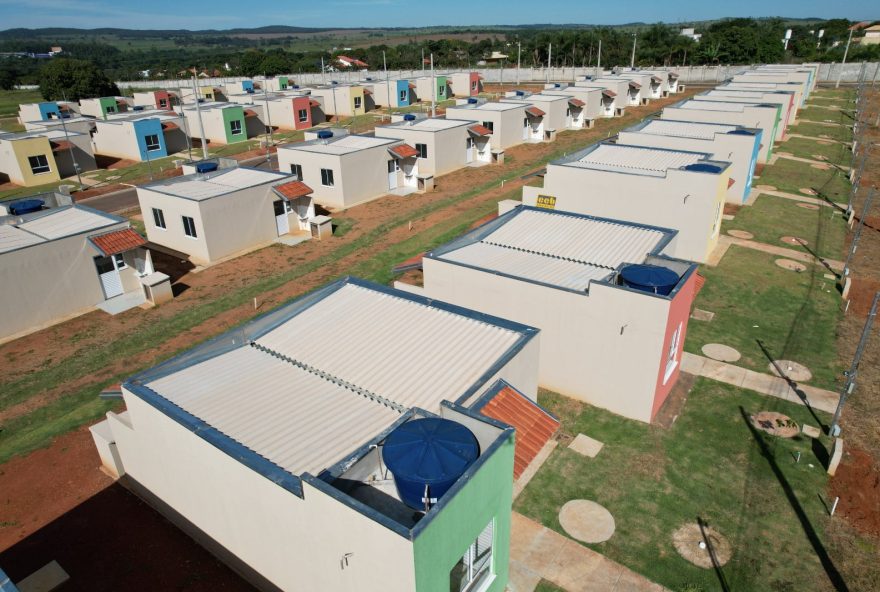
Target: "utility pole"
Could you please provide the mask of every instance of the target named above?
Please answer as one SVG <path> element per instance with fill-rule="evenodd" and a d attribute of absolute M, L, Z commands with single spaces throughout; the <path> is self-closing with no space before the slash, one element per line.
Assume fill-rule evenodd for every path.
<path fill-rule="evenodd" d="M 631 62 L 630 69 L 633 70 L 634 68 L 634 62 L 636 49 L 637 37 L 637 33 L 633 33 L 633 44 L 631 56 Z"/>
<path fill-rule="evenodd" d="M 197 87 L 195 74 L 192 78 L 192 83 L 195 103 L 198 122 L 199 124 L 200 136 L 202 147 L 203 159 L 208 159 L 209 155 L 206 137 L 200 109 L 200 101 Z"/>
<path fill-rule="evenodd" d="M 841 280 L 844 285 L 850 272 L 849 267 L 856 251 L 857 251 L 858 245 L 867 214 L 869 214 L 871 202 L 873 198 L 874 191 L 870 190 L 867 194 L 863 208 L 862 214 L 860 217 L 859 224 L 854 235 L 849 252 L 845 261 L 841 276 Z"/>
<path fill-rule="evenodd" d="M 835 86 L 835 89 L 839 88 L 843 71 L 843 68 L 845 64 L 852 38 L 853 33 L 853 29 L 850 28 L 848 39 L 845 49 L 844 55 L 842 60 Z"/>
<path fill-rule="evenodd" d="M 321 58 L 321 74 L 322 84 L 326 85 L 326 73 L 323 55 Z"/>
<path fill-rule="evenodd" d="M 520 83 L 520 79 L 521 57 L 521 41 L 517 41 L 518 50 L 517 65 L 517 69 L 516 82 L 518 86 Z"/>
<path fill-rule="evenodd" d="M 425 72 L 425 63 L 424 48 L 422 48 L 421 51 L 421 65 L 422 73 L 424 76 Z"/>
<path fill-rule="evenodd" d="M 390 92 L 390 82 L 388 73 L 387 69 L 386 54 L 384 49 L 382 53 L 383 59 L 383 67 L 385 75 L 386 87 L 386 92 L 388 103 L 388 107 L 391 107 L 392 96 Z M 398 102 L 397 93 L 395 93 L 395 102 Z"/>
<path fill-rule="evenodd" d="M 274 139 L 271 121 L 268 93 L 265 84 L 263 85 L 265 108 L 268 127 L 269 143 L 267 146 L 266 157 L 267 164 L 269 164 L 271 159 L 271 147 L 274 143 Z M 269 166 L 270 170 L 271 166 Z"/>
<path fill-rule="evenodd" d="M 73 166 L 77 177 L 80 188 L 81 190 L 83 186 L 80 172 L 80 168 L 76 160 L 73 148 L 73 144 L 70 142 L 68 133 L 64 119 L 65 119 L 64 114 L 59 110 L 59 116 L 68 146 L 69 153 L 71 157 Z M 65 96 L 65 103 L 66 101 L 66 93 Z"/>
<path fill-rule="evenodd" d="M 431 53 L 430 56 L 431 82 L 432 87 L 431 102 L 431 107 L 432 117 L 436 117 L 436 99 L 437 91 L 436 80 L 434 74 L 434 68 L 433 53 Z"/>
<path fill-rule="evenodd" d="M 601 74 L 601 58 L 602 42 L 602 38 L 599 39 L 598 48 L 597 61 L 596 72 L 595 77 L 598 78 Z"/>
<path fill-rule="evenodd" d="M 880 292 L 876 292 L 872 304 L 869 314 L 865 322 L 858 346 L 851 366 L 849 371 L 845 373 L 846 378 L 834 416 L 831 423 L 830 434 L 835 437 L 839 435 L 841 430 L 839 422 L 846 399 L 854 390 L 860 362 L 866 346 L 877 311 L 880 300 Z"/>
<path fill-rule="evenodd" d="M 552 62 L 552 43 L 549 43 L 548 48 L 548 54 L 547 69 L 546 82 L 549 84 L 551 76 L 550 71 L 551 66 Z"/>

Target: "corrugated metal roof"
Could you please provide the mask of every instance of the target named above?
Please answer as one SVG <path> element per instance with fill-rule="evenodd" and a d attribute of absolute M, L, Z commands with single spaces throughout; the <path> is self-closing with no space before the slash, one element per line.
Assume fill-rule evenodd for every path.
<path fill-rule="evenodd" d="M 745 107 L 752 106 L 751 104 L 745 103 L 706 101 L 690 100 L 678 105 L 678 108 L 685 109 L 711 111 L 736 112 L 740 112 L 744 111 Z"/>
<path fill-rule="evenodd" d="M 347 284 L 307 310 L 255 341 L 262 346 L 326 372 L 406 407 L 417 406 L 435 411 L 442 400 L 455 400 L 517 342 L 520 336 L 517 332 L 396 296 L 352 284 Z"/>
<path fill-rule="evenodd" d="M 284 145 L 280 147 L 281 149 L 298 150 L 336 155 L 342 155 L 373 148 L 387 146 L 394 144 L 396 140 L 392 139 L 369 136 L 357 135 L 353 135 L 355 134 L 336 137 L 328 140 L 311 140 L 304 143 Z"/>
<path fill-rule="evenodd" d="M 215 173 L 203 174 L 193 174 L 147 185 L 145 189 L 152 189 L 167 194 L 199 201 L 235 191 L 281 180 L 290 176 L 282 173 L 241 167 L 229 169 L 223 169 Z"/>
<path fill-rule="evenodd" d="M 600 144 L 595 148 L 579 159 L 565 164 L 572 166 L 576 166 L 584 168 L 661 176 L 665 176 L 667 169 L 677 169 L 687 165 L 695 163 L 706 158 L 706 154 L 614 144 Z"/>
<path fill-rule="evenodd" d="M 10 225 L 0 225 L 0 253 L 2 253 L 24 247 L 39 243 L 44 242 L 42 238 L 21 230 L 14 226 Z"/>
<path fill-rule="evenodd" d="M 46 214 L 18 225 L 20 229 L 50 240 L 98 229 L 117 223 L 117 221 L 99 213 L 75 207 L 53 209 Z"/>
<path fill-rule="evenodd" d="M 738 129 L 738 126 L 712 123 L 691 122 L 668 120 L 651 120 L 642 128 L 636 131 L 643 133 L 658 135 L 683 137 L 703 139 L 713 139 L 716 134 L 729 132 Z"/>
<path fill-rule="evenodd" d="M 316 474 L 353 451 L 399 418 L 401 413 L 251 346 L 244 346 L 232 351 L 158 379 L 146 385 L 166 399 L 293 474 L 308 472 Z"/>

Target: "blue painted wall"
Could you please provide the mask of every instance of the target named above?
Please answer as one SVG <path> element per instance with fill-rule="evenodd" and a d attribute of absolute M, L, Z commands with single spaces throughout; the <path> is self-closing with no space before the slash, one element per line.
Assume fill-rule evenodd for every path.
<path fill-rule="evenodd" d="M 255 90 L 254 89 L 254 85 L 253 81 L 249 80 L 245 80 L 241 82 L 242 89 L 246 92 L 251 91 Z"/>
<path fill-rule="evenodd" d="M 46 121 L 50 119 L 50 114 L 52 114 L 52 118 L 56 119 L 60 118 L 60 111 L 58 106 L 56 102 L 43 102 L 39 104 L 39 108 L 41 116 L 41 120 Z"/>
<path fill-rule="evenodd" d="M 405 107 L 410 105 L 409 80 L 397 80 L 397 91 L 395 99 L 397 101 L 396 106 L 399 107 Z M 406 91 L 406 100 L 402 101 L 400 99 L 400 95 L 402 91 Z"/>
<path fill-rule="evenodd" d="M 762 130 L 757 130 L 753 151 L 748 171 L 748 175 L 743 191 L 743 203 L 747 200 L 750 193 L 753 178 L 757 163 L 757 161 L 763 134 Z"/>
<path fill-rule="evenodd" d="M 132 122 L 137 140 L 141 161 L 147 161 L 148 155 L 145 139 L 147 135 L 157 134 L 160 146 L 159 150 L 149 151 L 149 159 L 152 160 L 168 156 L 167 149 L 160 119 L 145 119 Z"/>

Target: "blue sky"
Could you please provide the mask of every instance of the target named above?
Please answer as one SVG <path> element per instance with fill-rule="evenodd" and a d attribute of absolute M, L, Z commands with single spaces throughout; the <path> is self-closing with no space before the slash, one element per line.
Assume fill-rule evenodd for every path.
<path fill-rule="evenodd" d="M 314 27 L 359 27 L 449 25 L 526 24 L 535 23 L 566 23 L 615 24 L 634 21 L 655 22 L 676 22 L 734 16 L 844 17 L 852 19 L 867 20 L 880 18 L 880 1 L 851 0 L 840 3 L 814 0 L 741 0 L 729 3 L 700 0 L 610 0 L 545 0 L 538 2 L 531 0 L 447 0 L 430 4 L 435 14 L 426 19 L 423 15 L 425 3 L 408 0 L 365 0 L 269 1 L 215 0 L 187 3 L 150 2 L 126 0 L 0 0 L 0 27 L 77 27 L 82 28 L 115 27 L 143 29 L 221 29 L 246 26 L 284 25 Z"/>

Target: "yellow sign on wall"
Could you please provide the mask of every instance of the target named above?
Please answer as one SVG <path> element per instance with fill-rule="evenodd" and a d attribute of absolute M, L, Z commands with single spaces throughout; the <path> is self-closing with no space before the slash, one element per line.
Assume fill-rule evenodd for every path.
<path fill-rule="evenodd" d="M 556 201 L 556 196 L 538 195 L 537 197 L 536 206 L 540 208 L 551 209 L 555 209 Z"/>

